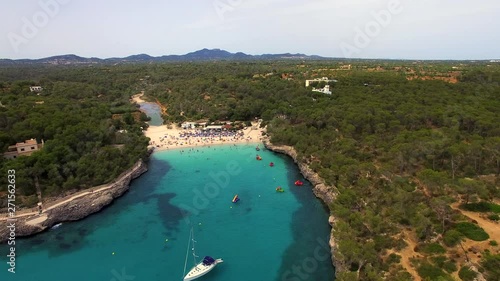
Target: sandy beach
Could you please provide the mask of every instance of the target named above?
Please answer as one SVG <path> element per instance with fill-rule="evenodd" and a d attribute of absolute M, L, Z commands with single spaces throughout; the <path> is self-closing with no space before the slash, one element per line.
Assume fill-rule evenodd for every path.
<path fill-rule="evenodd" d="M 134 95 L 131 97 L 132 102 L 134 102 L 138 104 L 147 102 L 141 98 L 144 94 L 144 92 L 141 92 L 141 93 Z"/>
<path fill-rule="evenodd" d="M 167 125 L 157 126 L 151 126 L 146 130 L 144 132 L 146 137 L 150 137 L 150 146 L 155 147 L 155 150 L 164 150 L 180 148 L 189 148 L 225 144 L 236 144 L 257 143 L 261 142 L 263 129 L 259 128 L 260 124 L 256 122 L 250 127 L 247 127 L 246 129 L 233 132 L 227 131 L 207 133 L 202 130 L 188 129 L 183 129 L 175 127 L 168 128 Z"/>
<path fill-rule="evenodd" d="M 260 128 L 260 122 L 252 122 L 252 126 L 246 128 L 238 131 L 229 131 L 223 130 L 219 132 L 211 131 L 204 131 L 200 129 L 183 129 L 173 125 L 149 126 L 147 130 L 144 131 L 145 136 L 150 138 L 149 146 L 155 148 L 155 151 L 182 148 L 189 148 L 225 144 L 234 144 L 257 143 L 262 142 L 262 133 L 265 129 Z M 142 92 L 133 96 L 132 97 L 132 101 L 139 104 L 147 102 L 141 98 L 145 94 Z"/>
<path fill-rule="evenodd" d="M 257 143 L 262 142 L 262 133 L 265 129 L 260 128 L 260 122 L 252 122 L 252 126 L 238 131 L 229 131 L 223 130 L 219 132 L 211 131 L 204 131 L 201 129 L 183 129 L 173 125 L 150 126 L 147 130 L 144 131 L 144 135 L 150 139 L 149 146 L 155 148 L 155 150 L 163 150 L 181 148 L 189 148 L 223 144 L 234 144 Z M 140 104 L 146 102 L 146 101 L 142 99 L 144 92 L 139 93 L 139 94 L 132 96 L 132 101 Z"/>

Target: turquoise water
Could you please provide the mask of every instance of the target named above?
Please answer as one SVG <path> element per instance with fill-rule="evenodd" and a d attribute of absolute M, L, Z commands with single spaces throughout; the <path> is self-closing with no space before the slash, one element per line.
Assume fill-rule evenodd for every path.
<path fill-rule="evenodd" d="M 293 186 L 296 179 L 304 180 L 293 163 L 287 157 L 267 151 L 259 151 L 263 161 L 254 160 L 256 152 L 253 145 L 227 146 L 168 151 L 154 153 L 149 164 L 149 171 L 131 184 L 131 190 L 103 211 L 78 222 L 65 223 L 60 227 L 26 239 L 17 240 L 16 250 L 17 254 L 16 274 L 8 273 L 6 261 L 7 247 L 2 244 L 0 251 L 2 258 L 0 280 L 39 281 L 59 280 L 82 281 L 182 280 L 190 228 L 193 228 L 196 241 L 196 251 L 200 258 L 206 255 L 225 259 L 214 270 L 199 280 L 209 281 L 260 280 L 264 281 L 333 280 L 334 271 L 328 253 L 329 228 L 327 211 L 314 196 L 308 181 L 301 187 Z M 234 205 L 230 200 L 238 193 L 241 200 Z M 275 191 L 275 186 L 282 186 L 286 192 L 279 193 Z M 188 258 L 188 270 L 193 264 L 193 258 Z M 274 167 L 268 166 L 271 161 L 275 163 Z"/>
<path fill-rule="evenodd" d="M 146 113 L 146 115 L 150 117 L 152 119 L 147 123 L 153 126 L 159 126 L 163 124 L 163 120 L 161 116 L 161 112 L 160 108 L 157 104 L 153 103 L 140 103 L 140 109 Z"/>

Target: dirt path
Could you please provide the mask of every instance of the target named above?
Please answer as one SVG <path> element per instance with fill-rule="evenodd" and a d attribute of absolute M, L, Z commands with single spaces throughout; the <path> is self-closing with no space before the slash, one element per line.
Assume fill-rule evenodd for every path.
<path fill-rule="evenodd" d="M 144 96 L 144 91 L 143 91 L 140 93 L 132 96 L 132 102 L 138 103 L 138 104 L 146 102 L 146 101 L 142 99 L 142 96 Z"/>
<path fill-rule="evenodd" d="M 500 241 L 500 224 L 496 222 L 491 221 L 487 219 L 483 218 L 481 213 L 475 212 L 466 211 L 459 208 L 460 202 L 458 202 L 450 205 L 451 208 L 458 211 L 465 216 L 472 220 L 476 221 L 479 226 L 490 236 L 490 239 L 483 241 L 475 241 L 467 239 L 461 243 L 462 247 L 466 252 L 464 257 L 457 260 L 462 264 L 467 264 L 469 261 L 473 264 L 478 264 L 482 257 L 482 253 L 487 249 L 492 250 L 489 244 L 490 240 Z M 458 272 L 454 272 L 453 276 L 458 279 Z M 500 252 L 496 247 L 496 253 Z"/>
<path fill-rule="evenodd" d="M 498 242 L 500 242 L 500 224 L 496 222 L 481 217 L 481 213 L 476 212 L 472 212 L 460 209 L 458 207 L 460 203 L 458 202 L 453 204 L 452 203 L 451 208 L 452 208 L 459 211 L 464 215 L 471 219 L 476 221 L 480 227 L 484 229 L 489 235 L 490 236 L 490 240 L 494 240 Z"/>
<path fill-rule="evenodd" d="M 49 207 L 42 209 L 42 214 L 52 209 L 59 207 L 59 206 L 79 198 L 95 192 L 100 192 L 114 187 L 115 182 L 120 181 L 126 177 L 130 176 L 135 171 L 137 167 L 135 167 L 125 174 L 121 175 L 117 180 L 111 183 L 91 188 L 88 190 L 80 192 L 76 194 L 70 195 L 54 202 Z M 38 215 L 38 212 L 31 212 L 29 213 L 24 213 L 17 215 L 13 217 L 8 217 L 8 214 L 4 214 L 0 217 L 0 221 L 10 219 L 28 216 Z M 41 221 L 36 220 L 38 223 L 43 222 L 46 218 Z M 41 218 L 46 215 L 42 215 L 38 218 Z"/>
<path fill-rule="evenodd" d="M 31 225 L 38 225 L 38 224 L 43 222 L 49 217 L 45 214 L 44 214 L 42 215 L 41 215 L 37 217 L 26 222 L 26 224 Z"/>
<path fill-rule="evenodd" d="M 415 281 L 420 281 L 422 280 L 418 274 L 415 268 L 411 265 L 410 258 L 417 256 L 421 256 L 419 254 L 414 251 L 416 244 L 412 238 L 412 234 L 405 230 L 403 231 L 404 237 L 404 241 L 409 245 L 403 249 L 399 254 L 401 255 L 401 264 L 411 275 Z"/>
<path fill-rule="evenodd" d="M 114 182 L 91 188 L 84 191 L 78 192 L 61 199 L 57 199 L 53 202 L 42 204 L 50 207 L 43 208 L 41 214 L 37 211 L 19 210 L 15 216 L 10 217 L 8 213 L 0 213 L 0 222 L 8 219 L 13 219 L 22 217 L 39 215 L 38 217 L 30 221 L 31 224 L 35 223 L 37 224 L 42 222 L 47 219 L 46 215 L 42 215 L 45 212 L 76 199 L 85 196 L 94 192 L 99 192 L 113 187 L 115 182 L 120 181 L 124 178 L 130 175 L 135 171 L 137 167 L 133 167 L 130 171 L 125 174 L 120 175 Z M 140 91 L 142 92 L 133 96 L 132 97 L 132 102 L 140 103 L 145 102 L 141 97 L 144 95 L 144 91 Z M 39 187 L 38 182 L 36 182 L 37 195 L 40 203 L 42 200 L 41 191 Z"/>

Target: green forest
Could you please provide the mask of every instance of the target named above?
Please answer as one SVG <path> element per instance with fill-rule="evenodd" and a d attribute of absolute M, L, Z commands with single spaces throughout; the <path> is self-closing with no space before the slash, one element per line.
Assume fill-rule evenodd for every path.
<path fill-rule="evenodd" d="M 249 121 L 261 118 L 272 143 L 294 146 L 302 160 L 338 191 L 337 199 L 328 206 L 335 218 L 334 235 L 338 244 L 335 258 L 345 267 L 337 275 L 337 280 L 410 280 L 417 275 L 424 280 L 473 280 L 477 274 L 472 265 L 488 280 L 500 280 L 500 258 L 498 242 L 488 235 L 489 231 L 462 214 L 460 210 L 477 213 L 486 221 L 498 224 L 500 203 L 500 64 L 487 62 L 347 61 L 327 61 L 235 61 L 75 66 L 25 66 L 0 68 L 0 144 L 5 151 L 9 145 L 31 138 L 46 142 L 44 149 L 30 156 L 12 160 L 1 160 L 1 170 L 16 168 L 18 190 L 26 199 L 26 205 L 35 202 L 35 180 L 46 194 L 55 195 L 108 182 L 146 154 L 147 139 L 142 134 L 146 120 L 129 101 L 131 95 L 144 90 L 149 100 L 161 102 L 168 110 L 163 120 L 174 123 L 204 119 L 212 121 Z M 323 77 L 338 80 L 331 84 L 332 96 L 318 93 L 305 86 L 305 80 Z M 40 85 L 45 89 L 38 95 L 28 91 L 31 85 Z M 5 193 L 6 184 L 2 183 L 0 194 Z M 415 272 L 408 272 L 409 263 Z"/>
<path fill-rule="evenodd" d="M 134 89 L 129 87 L 128 80 L 122 81 L 119 74 L 104 76 L 98 73 L 81 69 L 70 69 L 33 67 L 28 69 L 0 69 L 0 103 L 0 146 L 4 152 L 8 146 L 34 138 L 40 143 L 44 140 L 44 148 L 28 157 L 19 157 L 13 160 L 7 160 L 1 157 L 0 168 L 3 174 L 7 176 L 7 170 L 12 169 L 16 170 L 16 191 L 20 200 L 19 207 L 32 206 L 38 202 L 36 194 L 36 183 L 40 187 L 42 195 L 46 197 L 56 196 L 110 182 L 125 170 L 129 168 L 138 160 L 147 156 L 146 149 L 149 140 L 143 136 L 141 127 L 146 128 L 147 124 L 143 122 L 137 108 L 128 101 Z M 0 188 L 0 197 L 6 197 L 7 178 L 2 176 Z M 34 85 L 44 85 L 41 93 L 31 92 L 29 87 Z M 5 207 L 7 200 L 0 200 L 0 207 Z M 25 71 L 32 75 L 25 75 Z"/>

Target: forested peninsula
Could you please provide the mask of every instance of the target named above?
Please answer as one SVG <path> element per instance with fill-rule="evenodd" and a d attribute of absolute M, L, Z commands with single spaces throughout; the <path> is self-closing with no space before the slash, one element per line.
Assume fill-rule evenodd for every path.
<path fill-rule="evenodd" d="M 38 194 L 44 197 L 58 197 L 91 187 L 111 182 L 124 171 L 130 168 L 141 158 L 146 159 L 148 139 L 143 136 L 142 130 L 147 128 L 146 117 L 128 100 L 135 90 L 130 84 L 130 77 L 104 69 L 98 72 L 86 68 L 30 66 L 30 67 L 10 67 L 0 68 L 0 146 L 4 153 L 9 146 L 32 139 L 44 143 L 43 148 L 29 156 L 8 160 L 1 157 L 0 164 L 3 174 L 7 175 L 7 170 L 15 170 L 17 201 L 18 207 L 30 207 L 39 202 Z M 6 208 L 7 177 L 1 178 L 0 197 L 0 208 Z M 42 91 L 31 91 L 30 86 L 43 85 Z"/>
<path fill-rule="evenodd" d="M 300 164 L 306 165 L 336 191 L 336 198 L 327 203 L 334 219 L 332 234 L 335 240 L 334 258 L 342 267 L 337 268 L 337 280 L 471 280 L 482 277 L 487 280 L 500 280 L 499 216 L 500 132 L 500 65 L 494 62 L 440 61 L 403 61 L 327 60 L 321 61 L 228 61 L 136 64 L 42 65 L 0 66 L 0 144 L 5 152 L 9 145 L 29 139 L 44 140 L 44 147 L 30 156 L 0 161 L 0 169 L 5 176 L 9 169 L 16 169 L 17 192 L 22 206 L 30 207 L 38 202 L 37 186 L 42 196 L 58 196 L 109 182 L 140 159 L 146 157 L 148 140 L 142 133 L 147 119 L 128 99 L 134 94 L 144 91 L 149 99 L 162 105 L 166 123 L 201 120 L 216 121 L 251 121 L 262 118 L 271 144 L 293 146 Z M 1 178 L 0 202 L 7 202 L 7 176 Z M 329 79 L 305 86 L 305 80 L 324 77 Z M 328 85 L 331 93 L 312 91 Z M 39 92 L 30 92 L 30 85 L 44 88 Z"/>

